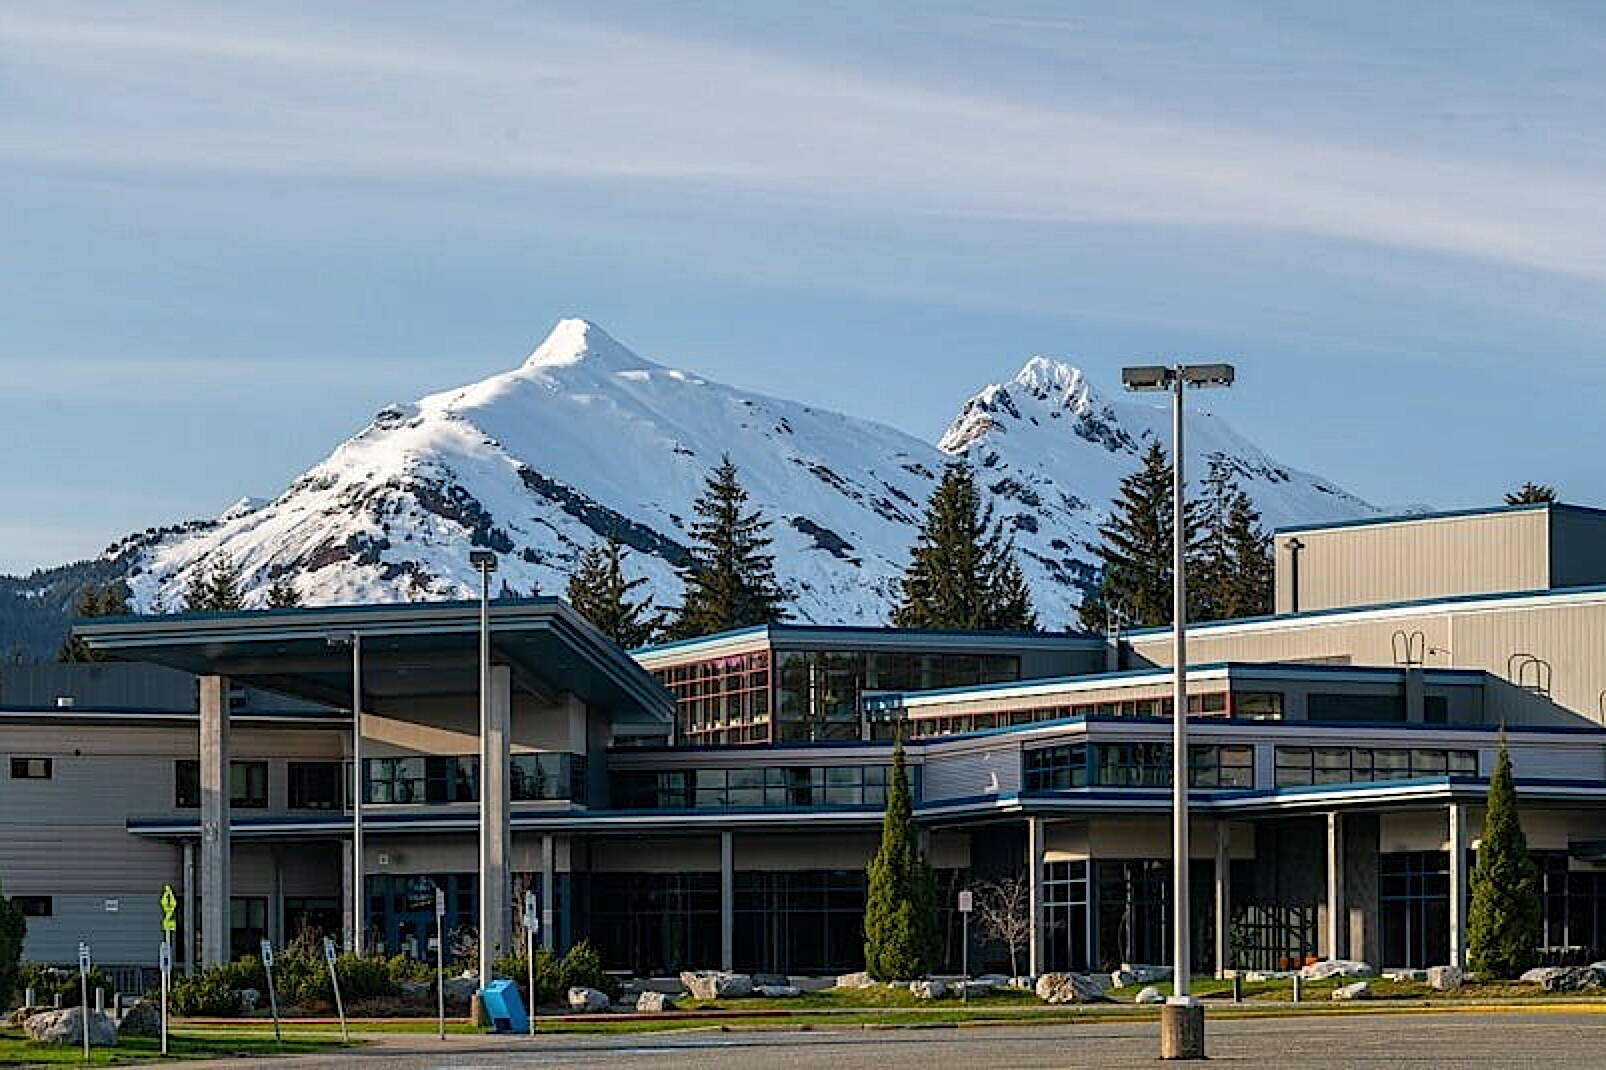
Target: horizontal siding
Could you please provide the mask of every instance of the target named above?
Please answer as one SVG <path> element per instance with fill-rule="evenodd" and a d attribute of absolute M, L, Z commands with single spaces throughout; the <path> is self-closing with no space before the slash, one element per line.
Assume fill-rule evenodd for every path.
<path fill-rule="evenodd" d="M 54 917 L 29 918 L 23 956 L 26 961 L 59 964 L 76 964 L 79 941 L 89 942 L 94 962 L 110 965 L 156 965 L 162 936 L 160 926 L 159 887 L 124 883 L 99 895 L 57 895 L 54 902 Z M 118 912 L 109 914 L 104 906 L 108 898 L 118 899 Z"/>

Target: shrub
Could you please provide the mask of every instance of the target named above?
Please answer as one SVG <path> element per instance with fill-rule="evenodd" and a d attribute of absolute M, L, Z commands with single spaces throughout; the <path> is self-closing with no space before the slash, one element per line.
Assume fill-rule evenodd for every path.
<path fill-rule="evenodd" d="M 600 990 L 615 998 L 620 994 L 621 989 L 618 983 L 604 972 L 600 956 L 588 941 L 583 940 L 570 948 L 563 958 L 560 966 L 561 984 L 564 990 L 570 987 L 588 987 Z"/>
<path fill-rule="evenodd" d="M 82 1001 L 81 981 L 76 968 L 62 968 L 34 963 L 21 963 L 17 970 L 16 998 L 20 999 L 27 988 L 34 988 L 36 1002 L 43 1006 L 51 1006 L 59 994 L 62 1007 L 77 1007 Z M 91 992 L 99 987 L 110 991 L 110 986 L 97 967 L 89 970 L 88 979 Z"/>
<path fill-rule="evenodd" d="M 399 985 L 404 982 L 427 982 L 433 984 L 436 977 L 436 966 L 432 963 L 415 960 L 403 954 L 399 954 L 386 960 L 387 971 L 392 982 Z"/>
<path fill-rule="evenodd" d="M 171 991 L 172 1009 L 175 1014 L 183 1016 L 224 1017 L 237 1015 L 240 1011 L 237 990 L 229 981 L 229 968 L 225 966 L 204 970 L 190 977 L 182 977 L 175 980 Z"/>

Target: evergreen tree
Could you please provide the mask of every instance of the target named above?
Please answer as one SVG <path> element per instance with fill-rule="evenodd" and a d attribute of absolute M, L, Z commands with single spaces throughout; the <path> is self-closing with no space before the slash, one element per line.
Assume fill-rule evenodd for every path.
<path fill-rule="evenodd" d="M 676 638 L 689 638 L 786 619 L 789 595 L 776 580 L 773 555 L 767 552 L 772 540 L 767 536 L 768 522 L 758 510 L 747 510 L 748 494 L 740 484 L 738 470 L 726 455 L 706 481 L 705 491 L 693 505 L 698 518 L 691 526 L 691 560 L 680 572 L 686 591 L 673 631 Z"/>
<path fill-rule="evenodd" d="M 650 596 L 635 598 L 631 593 L 648 581 L 642 576 L 627 580 L 624 569 L 625 546 L 615 537 L 611 536 L 604 541 L 588 547 L 581 555 L 568 579 L 566 597 L 571 606 L 617 644 L 626 650 L 649 644 L 661 625 Z"/>
<path fill-rule="evenodd" d="M 936 888 L 934 875 L 919 849 L 901 737 L 895 745 L 880 845 L 868 868 L 868 895 L 865 913 L 865 956 L 867 973 L 877 980 L 910 980 L 927 974 L 936 961 L 938 941 Z"/>
<path fill-rule="evenodd" d="M 302 598 L 293 581 L 288 576 L 281 576 L 271 581 L 266 602 L 267 608 L 273 609 L 300 608 L 303 604 Z"/>
<path fill-rule="evenodd" d="M 1030 590 L 1009 543 L 983 503 L 971 468 L 964 460 L 949 464 L 930 500 L 922 527 L 901 583 L 901 598 L 892 615 L 893 625 L 904 628 L 1027 631 L 1037 626 Z"/>
<path fill-rule="evenodd" d="M 1211 460 L 1198 507 L 1200 526 L 1199 538 L 1189 575 L 1190 619 L 1207 620 L 1240 618 L 1272 612 L 1272 541 L 1261 525 L 1259 512 L 1235 479 L 1229 466 L 1220 457 Z"/>
<path fill-rule="evenodd" d="M 1505 501 L 1507 505 L 1513 505 L 1557 502 L 1559 500 L 1556 488 L 1550 485 L 1531 482 L 1526 482 L 1515 491 L 1505 494 Z"/>
<path fill-rule="evenodd" d="M 75 606 L 75 615 L 80 618 L 88 618 L 127 615 L 130 611 L 127 585 L 119 580 L 100 587 L 93 585 L 86 586 L 80 594 Z M 69 633 L 58 652 L 57 661 L 67 663 L 104 661 L 104 655 L 92 650 L 79 638 Z"/>
<path fill-rule="evenodd" d="M 185 612 L 218 612 L 237 611 L 245 608 L 239 572 L 230 555 L 223 553 L 210 561 L 197 562 L 193 567 L 185 591 L 183 608 Z"/>
<path fill-rule="evenodd" d="M 26 931 L 26 920 L 20 908 L 12 900 L 8 899 L 0 888 L 0 1008 L 9 1008 L 17 992 L 20 962 Z"/>
<path fill-rule="evenodd" d="M 1468 924 L 1468 965 L 1473 972 L 1489 978 L 1516 978 L 1533 964 L 1542 935 L 1538 871 L 1529 855 L 1519 817 L 1509 755 L 1502 744 L 1489 788 L 1483 835 L 1471 881 L 1471 899 Z"/>
<path fill-rule="evenodd" d="M 1173 594 L 1172 471 L 1164 449 L 1156 442 L 1145 452 L 1140 469 L 1123 479 L 1109 517 L 1100 528 L 1101 544 L 1095 550 L 1104 567 L 1100 597 L 1090 612 L 1102 617 L 1101 607 L 1122 606 L 1125 624 L 1134 627 L 1162 626 L 1171 624 Z M 1184 512 L 1185 534 L 1190 560 L 1195 556 L 1198 539 L 1197 506 L 1189 502 Z M 1091 621 L 1084 614 L 1083 626 L 1100 622 Z"/>

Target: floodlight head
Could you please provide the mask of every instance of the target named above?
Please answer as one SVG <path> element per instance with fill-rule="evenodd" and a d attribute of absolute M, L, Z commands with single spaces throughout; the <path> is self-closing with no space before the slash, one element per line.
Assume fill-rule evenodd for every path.
<path fill-rule="evenodd" d="M 1173 383 L 1174 370 L 1170 367 L 1161 365 L 1128 366 L 1122 369 L 1122 381 L 1126 389 L 1133 391 L 1158 391 L 1170 389 Z"/>
<path fill-rule="evenodd" d="M 470 552 L 469 558 L 471 565 L 483 573 L 490 573 L 497 570 L 497 555 L 491 550 L 475 550 Z"/>
<path fill-rule="evenodd" d="M 1224 363 L 1183 365 L 1180 370 L 1185 385 L 1191 387 L 1230 387 L 1235 379 L 1235 369 L 1233 365 Z"/>

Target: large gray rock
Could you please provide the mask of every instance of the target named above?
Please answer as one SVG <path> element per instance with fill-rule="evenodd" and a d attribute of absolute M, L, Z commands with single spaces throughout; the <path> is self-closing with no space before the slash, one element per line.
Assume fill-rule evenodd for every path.
<path fill-rule="evenodd" d="M 1037 979 L 1035 990 L 1038 997 L 1051 1004 L 1084 1003 L 1102 1001 L 1106 998 L 1104 986 L 1099 980 L 1087 975 L 1057 972 L 1044 974 Z"/>
<path fill-rule="evenodd" d="M 802 990 L 799 986 L 788 984 L 766 984 L 755 985 L 755 991 L 758 996 L 775 999 L 794 998 L 802 996 Z"/>
<path fill-rule="evenodd" d="M 1035 991 L 1037 980 L 1036 976 L 1026 975 L 1010 977 L 1006 982 L 1006 987 L 1013 989 L 1025 991 Z"/>
<path fill-rule="evenodd" d="M 636 1000 L 635 1008 L 638 1013 L 664 1013 L 675 1009 L 675 1003 L 673 997 L 657 991 L 649 990 L 640 993 Z"/>
<path fill-rule="evenodd" d="M 443 987 L 447 1009 L 459 1013 L 467 1013 L 471 1006 L 473 997 L 478 992 L 479 986 L 477 977 L 450 977 L 445 979 Z"/>
<path fill-rule="evenodd" d="M 600 1013 L 608 1010 L 611 1004 L 609 997 L 599 990 L 589 987 L 578 986 L 567 989 L 567 1003 L 571 1010 L 580 1013 Z"/>
<path fill-rule="evenodd" d="M 1574 991 L 1599 988 L 1606 984 L 1606 972 L 1590 966 L 1578 967 L 1542 967 L 1531 969 L 1520 976 L 1519 981 L 1539 984 L 1546 991 Z"/>
<path fill-rule="evenodd" d="M 878 983 L 866 972 L 862 971 L 838 976 L 834 987 L 842 989 L 863 989 L 876 987 Z"/>
<path fill-rule="evenodd" d="M 1124 964 L 1110 974 L 1110 986 L 1114 988 L 1128 987 L 1134 985 L 1148 985 L 1157 982 L 1170 980 L 1172 973 L 1171 967 Z"/>
<path fill-rule="evenodd" d="M 750 975 L 721 971 L 684 971 L 679 977 L 693 998 L 703 1000 L 743 998 L 752 996 L 754 991 L 753 981 Z"/>
<path fill-rule="evenodd" d="M 246 988 L 238 991 L 238 1006 L 242 1014 L 249 1014 L 254 1012 L 262 1002 L 262 992 L 253 988 Z"/>
<path fill-rule="evenodd" d="M 923 1000 L 938 1000 L 947 995 L 948 987 L 945 982 L 938 980 L 920 980 L 911 983 L 910 990 L 915 998 Z"/>
<path fill-rule="evenodd" d="M 753 973 L 751 977 L 755 987 L 785 987 L 793 985 L 791 979 L 788 975 L 772 973 Z"/>
<path fill-rule="evenodd" d="M 1366 1000 L 1371 998 L 1371 991 L 1368 981 L 1359 981 L 1335 989 L 1332 994 L 1332 999 L 1338 1001 Z"/>
<path fill-rule="evenodd" d="M 1153 986 L 1147 986 L 1140 990 L 1133 999 L 1136 1004 L 1164 1004 L 1165 998 L 1158 988 Z"/>
<path fill-rule="evenodd" d="M 80 1046 L 83 1042 L 85 1016 L 82 1008 L 75 1007 L 66 1009 L 49 1011 L 31 1016 L 24 1023 L 23 1027 L 30 1039 L 43 1043 Z M 91 1010 L 88 1015 L 90 1046 L 115 1047 L 118 1042 L 118 1028 L 109 1015 Z"/>
<path fill-rule="evenodd" d="M 1430 967 L 1426 972 L 1426 983 L 1432 988 L 1438 991 L 1452 991 L 1460 988 L 1464 982 L 1465 978 L 1464 971 L 1459 967 L 1451 965 Z"/>
<path fill-rule="evenodd" d="M 149 1000 L 139 999 L 128 1008 L 118 1026 L 119 1035 L 124 1036 L 157 1037 L 161 1034 L 162 1017 L 159 1005 Z"/>
<path fill-rule="evenodd" d="M 1358 960 L 1328 959 L 1309 964 L 1300 971 L 1302 978 L 1309 980 L 1323 980 L 1337 977 L 1370 976 L 1376 973 L 1370 964 Z"/>
<path fill-rule="evenodd" d="M 979 979 L 956 982 L 950 986 L 953 994 L 959 998 L 966 999 L 980 998 L 991 995 L 1000 985 L 991 978 L 981 978 Z"/>

